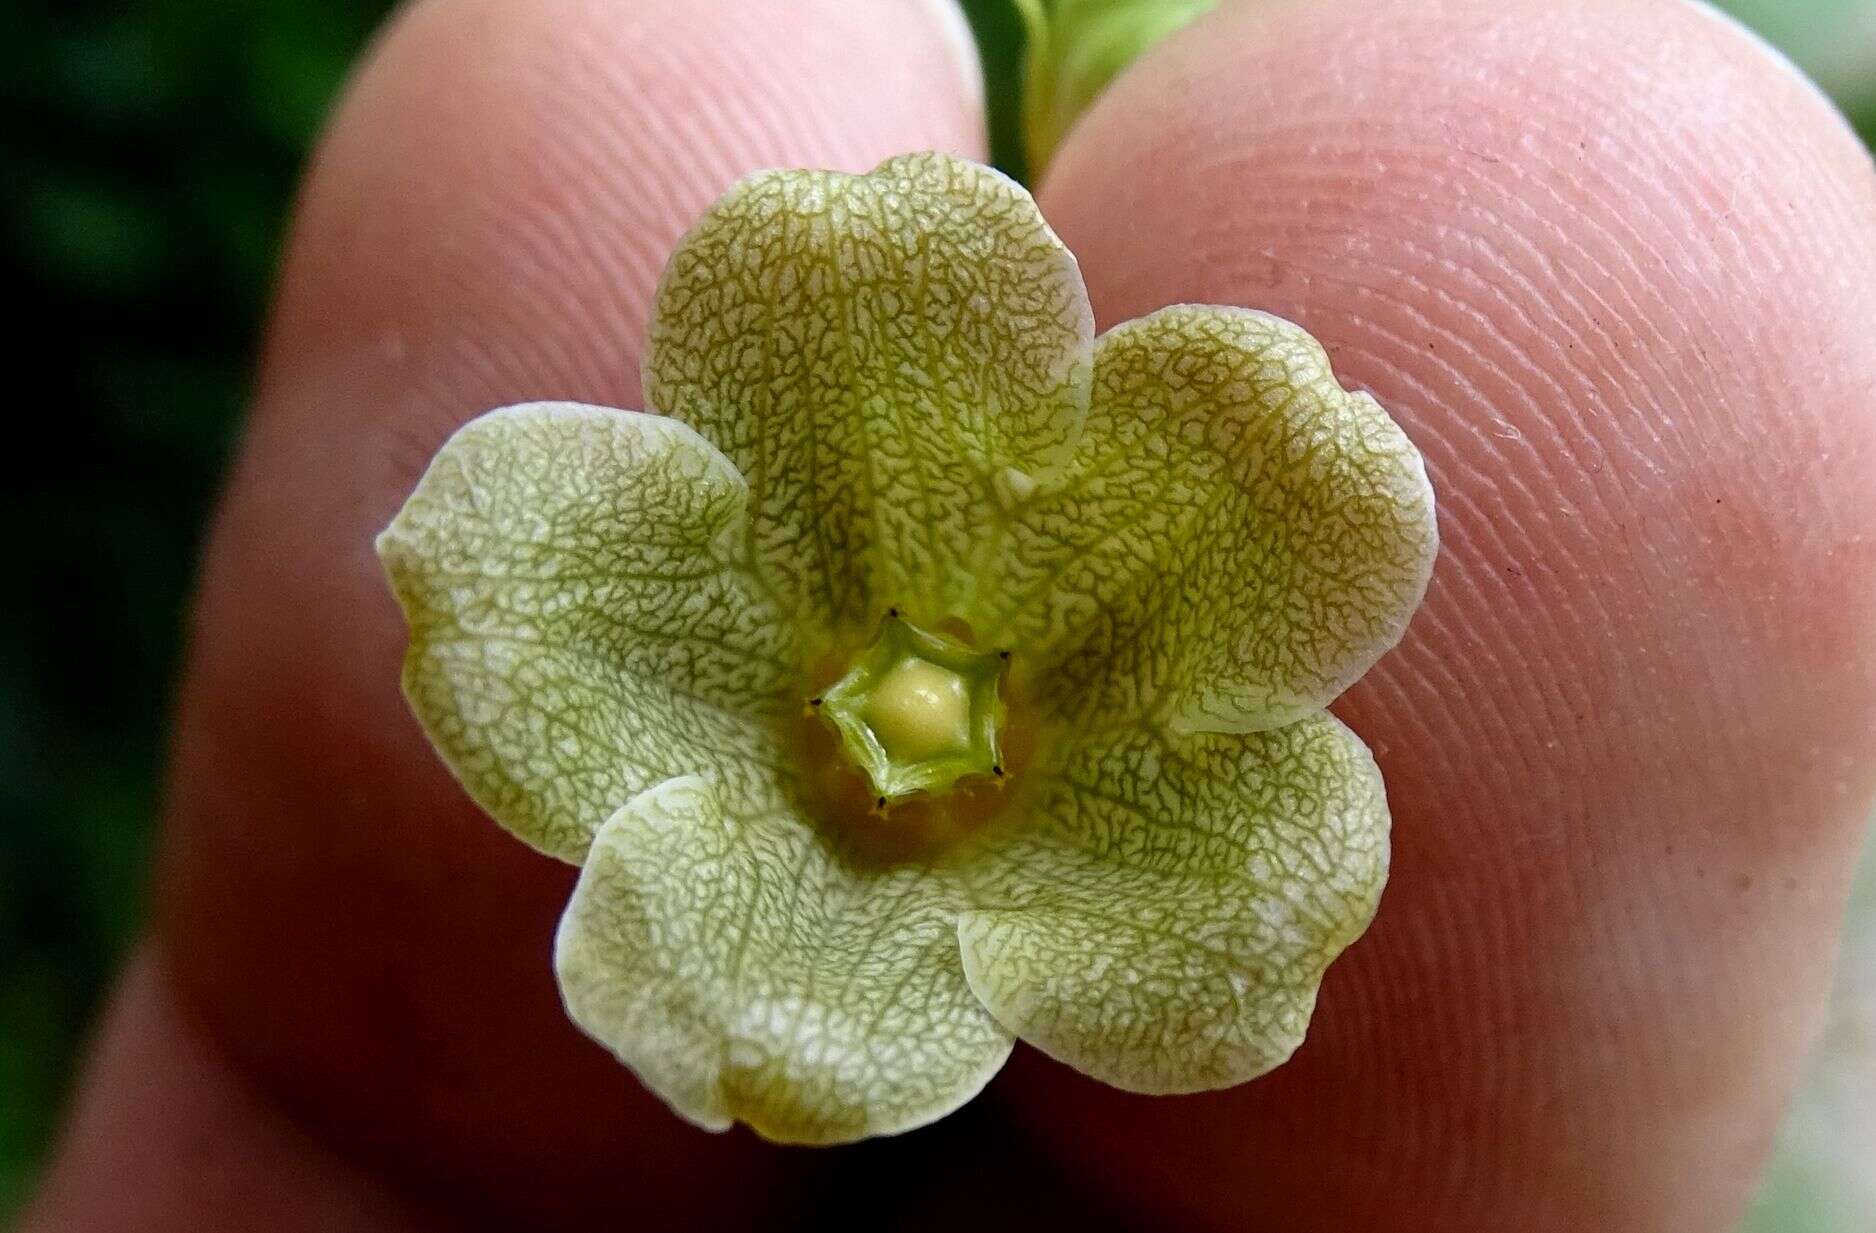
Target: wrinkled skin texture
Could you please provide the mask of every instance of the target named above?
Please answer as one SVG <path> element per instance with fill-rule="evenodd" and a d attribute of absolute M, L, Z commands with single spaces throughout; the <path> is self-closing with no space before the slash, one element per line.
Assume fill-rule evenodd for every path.
<path fill-rule="evenodd" d="M 1372 931 L 1329 975 L 1309 1042 L 1276 1075 L 1221 1095 L 1155 1100 L 1117 1095 L 1022 1050 L 989 1097 L 1083 1192 L 1116 1192 L 1156 1228 L 1695 1231 L 1723 1228 L 1744 1201 L 1826 990 L 1839 909 L 1872 790 L 1876 663 L 1876 175 L 1846 128 L 1802 81 L 1736 29 L 1678 0 L 1384 0 L 1229 5 L 1139 62 L 1069 136 L 1038 196 L 1083 267 L 1102 326 L 1184 299 L 1253 305 L 1296 319 L 1324 342 L 1343 380 L 1376 393 L 1424 451 L 1441 499 L 1442 561 L 1406 641 L 1336 707 L 1377 752 L 1394 806 L 1395 873 Z M 183 695 L 155 939 L 115 1010 L 31 1230 L 117 1228 L 136 1195 L 136 1228 L 449 1228 L 479 1220 L 568 1228 L 630 1212 L 646 1227 L 777 1224 L 804 1186 L 882 1157 L 787 1153 L 683 1129 L 562 1018 L 544 957 L 571 871 L 521 850 L 460 797 L 397 696 L 402 631 L 369 545 L 442 439 L 473 411 L 529 396 L 632 405 L 650 288 L 679 230 L 740 173 L 763 164 L 865 167 L 902 148 L 981 154 L 977 95 L 933 4 L 805 3 L 784 23 L 761 2 L 431 0 L 408 10 L 362 70 L 308 178 L 249 432 L 209 548 Z M 1033 1224 L 1020 1209 L 981 1209 L 972 1225 Z M 893 1142 L 891 1160 L 916 1168 L 919 1137 Z"/>

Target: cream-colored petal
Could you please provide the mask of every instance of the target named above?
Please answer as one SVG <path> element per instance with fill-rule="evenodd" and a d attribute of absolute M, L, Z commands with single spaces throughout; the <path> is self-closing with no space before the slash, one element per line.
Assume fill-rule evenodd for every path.
<path fill-rule="evenodd" d="M 770 171 L 745 180 L 709 210 L 674 253 L 655 301 L 645 373 L 647 403 L 694 426 L 723 450 L 748 478 L 752 495 L 754 561 L 793 615 L 830 635 L 867 635 L 889 605 L 928 623 L 969 610 L 1006 506 L 1069 451 L 1087 402 L 1092 319 L 1077 266 L 1020 186 L 984 166 L 936 153 L 896 157 L 864 177 L 813 171 Z"/>
<path fill-rule="evenodd" d="M 809 1144 L 834 1143 L 910 1129 L 943 1116 L 974 1096 L 1005 1062 L 1013 1041 L 966 985 L 957 950 L 958 893 L 947 878 L 918 866 L 867 869 L 840 858 L 802 819 L 784 814 L 734 815 L 711 779 L 686 776 L 636 797 L 600 829 L 558 933 L 555 963 L 569 1014 L 583 1030 L 612 1051 L 682 1117 L 713 1131 L 740 1119 L 771 1140 Z"/>
<path fill-rule="evenodd" d="M 970 984 L 1005 1027 L 1050 1055 L 1104 1082 L 1142 1093 L 1173 1093 L 1224 1087 L 1248 1080 L 1285 1061 L 1304 1037 L 1325 967 L 1365 929 L 1376 907 L 1388 866 L 1388 815 L 1380 777 L 1364 745 L 1326 713 L 1258 734 L 1175 734 L 1138 730 L 1071 741 L 1030 772 L 1017 808 L 1028 820 L 999 837 L 973 868 L 973 908 L 960 921 L 960 942 Z"/>
<path fill-rule="evenodd" d="M 403 682 L 411 705 L 438 750 L 472 796 L 507 829 L 544 852 L 578 863 L 594 831 L 626 801 L 653 784 L 703 765 L 716 769 L 727 789 L 751 804 L 776 800 L 775 771 L 783 760 L 776 725 L 800 705 L 799 672 L 787 627 L 747 569 L 745 486 L 732 465 L 694 431 L 670 419 L 604 408 L 550 402 L 502 409 L 472 420 L 445 445 L 377 546 L 411 630 Z"/>
<path fill-rule="evenodd" d="M 1320 345 L 1298 326 L 1266 314 L 1231 308 L 1180 305 L 1112 329 L 1097 344 L 1094 394 L 1081 447 L 1065 478 L 1026 502 L 1000 556 L 994 600 L 978 618 L 988 637 L 1019 650 L 1021 668 L 1046 711 L 1096 726 L 1143 723 L 1184 731 L 1246 731 L 1282 726 L 1327 704 L 1398 640 L 1425 590 L 1438 544 L 1432 494 L 1419 453 L 1372 397 L 1341 388 Z"/>

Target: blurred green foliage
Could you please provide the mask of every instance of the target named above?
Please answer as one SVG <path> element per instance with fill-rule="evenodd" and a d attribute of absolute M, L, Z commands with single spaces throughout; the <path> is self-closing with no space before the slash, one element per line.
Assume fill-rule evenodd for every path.
<path fill-rule="evenodd" d="M 7 327 L 16 369 L 14 411 L 50 436 L 0 487 L 0 524 L 12 529 L 8 566 L 0 576 L 0 904 L 0 1224 L 26 1194 L 110 972 L 141 920 L 167 713 L 182 646 L 192 565 L 245 393 L 271 271 L 298 165 L 350 63 L 386 11 L 382 0 L 39 0 L 0 0 L 0 269 L 23 315 Z M 965 0 L 985 54 L 997 161 L 1021 171 L 1014 93 L 1022 27 L 1008 0 Z M 1841 12 L 1856 0 L 1755 0 L 1793 48 L 1842 46 L 1791 11 Z M 1841 90 L 1863 107 L 1863 132 L 1876 135 L 1876 87 L 1832 61 Z"/>
<path fill-rule="evenodd" d="M 0 220 L 4 275 L 22 315 L 6 327 L 17 374 L 10 404 L 49 436 L 0 486 L 0 524 L 10 528 L 9 565 L 0 578 L 0 938 L 0 1224 L 28 1187 L 104 983 L 141 917 L 166 714 L 180 650 L 192 563 L 243 395 L 283 215 L 304 150 L 351 57 L 383 15 L 379 0 L 325 0 L 317 5 L 200 0 L 50 0 L 40 3 L 0 2 Z"/>

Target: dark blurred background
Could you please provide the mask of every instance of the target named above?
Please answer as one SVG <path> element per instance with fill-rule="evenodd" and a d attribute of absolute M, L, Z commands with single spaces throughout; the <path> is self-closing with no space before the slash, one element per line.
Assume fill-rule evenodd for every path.
<path fill-rule="evenodd" d="M 14 544 L 0 576 L 0 1226 L 18 1206 L 36 1174 L 88 1026 L 118 958 L 140 923 L 165 734 L 196 548 L 234 438 L 296 172 L 351 62 L 390 6 L 380 0 L 49 0 L 0 3 L 0 148 L 0 261 L 21 317 L 7 328 L 17 422 L 47 432 L 44 444 L 14 448 L 14 477 L 0 487 L 0 521 Z M 1734 0 L 1730 7 L 1793 55 L 1835 95 L 1868 140 L 1876 137 L 1876 0 Z M 1020 29 L 1008 0 L 964 0 L 984 50 L 999 162 L 1019 172 L 1013 125 Z"/>

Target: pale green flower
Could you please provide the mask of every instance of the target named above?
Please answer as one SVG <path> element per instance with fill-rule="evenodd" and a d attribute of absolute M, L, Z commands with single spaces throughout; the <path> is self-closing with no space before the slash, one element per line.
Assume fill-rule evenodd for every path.
<path fill-rule="evenodd" d="M 720 200 L 678 247 L 657 296 L 644 370 L 647 414 L 568 404 L 510 406 L 470 422 L 442 450 L 378 546 L 412 630 L 404 687 L 434 743 L 476 801 L 528 844 L 584 868 L 557 937 L 555 964 L 570 1015 L 687 1119 L 715 1130 L 740 1119 L 771 1138 L 820 1144 L 903 1130 L 943 1116 L 987 1083 L 1019 1037 L 1095 1077 L 1138 1092 L 1181 1092 L 1240 1083 L 1282 1062 L 1302 1039 L 1325 967 L 1370 921 L 1388 868 L 1387 813 L 1379 774 L 1361 742 L 1321 708 L 1396 641 L 1424 589 L 1435 550 L 1432 498 L 1418 453 L 1371 397 L 1339 388 L 1322 349 L 1297 326 L 1250 310 L 1177 306 L 1096 337 L 1077 266 L 1018 185 L 974 163 L 932 154 L 896 158 L 864 177 L 798 170 L 755 175 Z"/>

